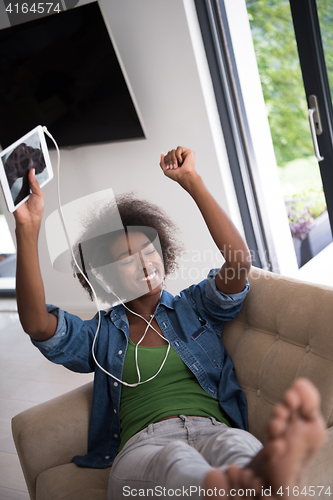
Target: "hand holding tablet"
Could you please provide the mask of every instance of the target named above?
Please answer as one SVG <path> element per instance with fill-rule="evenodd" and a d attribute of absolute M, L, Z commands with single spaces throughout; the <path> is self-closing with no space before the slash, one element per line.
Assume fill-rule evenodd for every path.
<path fill-rule="evenodd" d="M 0 179 L 9 212 L 13 212 L 29 198 L 31 191 L 29 185 L 28 176 L 30 169 L 35 169 L 35 175 L 40 187 L 42 187 L 53 178 L 53 174 L 52 167 L 42 126 L 37 127 L 0 153 Z"/>

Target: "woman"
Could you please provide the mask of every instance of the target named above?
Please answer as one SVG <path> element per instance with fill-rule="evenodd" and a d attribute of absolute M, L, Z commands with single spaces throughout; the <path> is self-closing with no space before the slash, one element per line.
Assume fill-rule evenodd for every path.
<path fill-rule="evenodd" d="M 160 228 L 161 253 L 157 250 L 156 238 L 149 235 L 141 226 L 149 225 L 157 230 L 160 225 L 150 210 L 145 224 L 130 217 L 123 223 L 127 228 L 124 234 L 113 235 L 107 246 L 106 258 L 116 268 L 124 296 L 133 292 L 131 299 L 112 308 L 101 316 L 101 326 L 93 355 L 92 346 L 97 324 L 97 316 L 86 322 L 53 306 L 46 306 L 38 261 L 37 242 L 43 209 L 43 195 L 31 173 L 29 178 L 32 194 L 27 202 L 15 212 L 17 243 L 17 293 L 18 309 L 22 325 L 34 343 L 48 359 L 79 372 L 95 371 L 94 392 L 89 432 L 88 455 L 72 459 L 80 466 L 103 468 L 112 465 L 109 486 L 109 498 L 115 499 L 138 494 L 139 490 L 145 491 L 144 496 L 160 496 L 157 487 L 177 490 L 177 496 L 201 497 L 200 488 L 229 488 L 233 485 L 252 485 L 258 490 L 261 483 L 254 475 L 261 475 L 266 484 L 271 484 L 275 487 L 296 483 L 303 467 L 323 440 L 323 425 L 319 414 L 317 393 L 307 382 L 299 381 L 290 389 L 282 406 L 276 412 L 270 426 L 269 446 L 264 447 L 247 431 L 246 399 L 234 376 L 233 366 L 220 338 L 224 322 L 236 317 L 248 290 L 247 274 L 251 263 L 247 246 L 230 220 L 208 191 L 195 169 L 194 153 L 187 148 L 179 147 L 162 156 L 160 165 L 165 175 L 180 184 L 195 201 L 217 246 L 226 260 L 221 269 L 211 271 L 207 279 L 182 291 L 176 298 L 163 291 L 163 254 L 167 273 L 172 270 L 178 246 L 174 244 L 172 252 L 165 247 L 170 241 Z M 102 262 L 97 250 L 82 260 L 100 286 L 99 291 L 119 296 L 110 277 L 100 271 Z M 287 445 L 293 450 L 292 463 L 281 452 Z M 279 463 L 281 471 L 277 471 L 276 456 L 280 452 Z M 128 203 L 119 211 L 128 214 Z M 229 468 L 233 463 L 244 469 Z M 86 230 L 85 241 L 92 235 Z M 294 443 L 297 434 L 301 437 Z"/>

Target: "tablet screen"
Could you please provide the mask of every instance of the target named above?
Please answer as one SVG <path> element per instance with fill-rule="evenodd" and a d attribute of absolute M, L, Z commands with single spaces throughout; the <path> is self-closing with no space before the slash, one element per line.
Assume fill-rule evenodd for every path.
<path fill-rule="evenodd" d="M 41 187 L 53 177 L 52 170 L 49 158 L 45 139 L 43 134 L 42 127 L 39 126 L 21 139 L 17 141 L 1 153 L 2 171 L 2 179 L 3 189 L 9 211 L 13 211 L 30 195 L 30 190 L 28 180 L 28 174 L 31 169 L 35 169 L 35 175 L 38 182 Z"/>

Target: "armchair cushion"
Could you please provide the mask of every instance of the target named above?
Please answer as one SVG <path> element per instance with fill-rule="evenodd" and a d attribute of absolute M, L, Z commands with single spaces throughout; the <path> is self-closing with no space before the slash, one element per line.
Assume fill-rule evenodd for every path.
<path fill-rule="evenodd" d="M 232 322 L 224 324 L 223 341 L 234 363 L 236 377 L 246 396 L 248 405 L 249 430 L 261 441 L 265 441 L 265 423 L 269 419 L 273 406 L 281 400 L 286 390 L 296 377 L 307 377 L 317 386 L 322 398 L 322 411 L 328 427 L 333 425 L 333 288 L 313 285 L 272 273 L 252 268 L 249 278 L 251 289 L 238 316 Z"/>
<path fill-rule="evenodd" d="M 107 496 L 108 480 L 110 472 L 110 468 L 102 469 L 91 469 L 78 467 L 73 462 L 46 470 L 37 476 L 36 495 L 37 499 L 48 500 L 106 500 Z"/>

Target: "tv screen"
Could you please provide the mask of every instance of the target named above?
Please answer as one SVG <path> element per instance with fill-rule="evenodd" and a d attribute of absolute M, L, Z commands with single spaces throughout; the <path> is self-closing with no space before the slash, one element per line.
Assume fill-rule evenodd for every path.
<path fill-rule="evenodd" d="M 71 147 L 139 138 L 143 138 L 144 134 L 97 2 L 89 4 L 46 17 L 0 30 L 0 143 L 3 149 L 38 125 L 46 126 L 61 147 Z M 48 145 L 53 148 L 51 140 Z"/>

